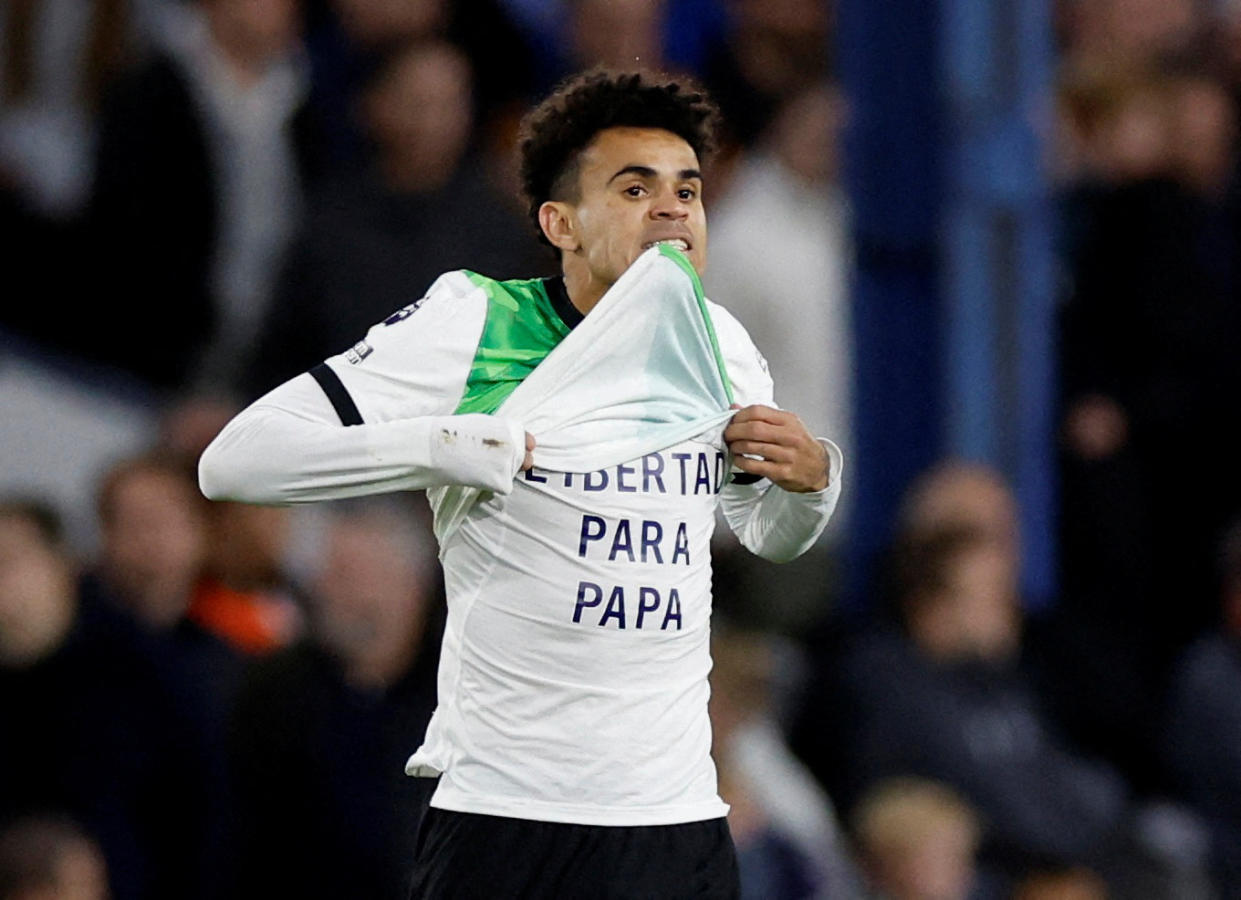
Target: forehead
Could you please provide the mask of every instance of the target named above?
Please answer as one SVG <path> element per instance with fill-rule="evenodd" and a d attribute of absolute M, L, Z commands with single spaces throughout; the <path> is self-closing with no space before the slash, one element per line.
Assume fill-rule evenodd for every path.
<path fill-rule="evenodd" d="M 674 133 L 658 128 L 615 127 L 601 130 L 585 148 L 581 158 L 583 175 L 601 175 L 607 179 L 624 167 L 632 165 L 648 167 L 661 174 L 699 168 L 697 156 L 688 142 Z"/>

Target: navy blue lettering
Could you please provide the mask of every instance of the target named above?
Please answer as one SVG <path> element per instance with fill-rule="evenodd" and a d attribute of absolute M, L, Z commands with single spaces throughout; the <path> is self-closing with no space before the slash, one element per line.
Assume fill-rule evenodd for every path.
<path fill-rule="evenodd" d="M 585 608 L 598 606 L 602 600 L 603 593 L 600 586 L 591 582 L 581 581 L 579 586 L 573 618 L 573 623 L 580 623 L 582 612 Z M 586 596 L 588 591 L 594 594 L 593 599 L 587 601 Z"/>
<path fill-rule="evenodd" d="M 667 630 L 668 626 L 671 621 L 675 620 L 676 624 L 676 630 L 681 630 L 682 626 L 682 619 L 681 606 L 677 589 L 673 588 L 669 592 L 668 604 L 663 622 L 661 626 L 661 630 Z"/>
<path fill-rule="evenodd" d="M 605 627 L 609 618 L 617 619 L 619 629 L 623 630 L 626 626 L 625 620 L 624 593 L 622 586 L 615 586 L 609 598 L 608 604 L 603 615 L 598 623 L 599 627 Z"/>
<path fill-rule="evenodd" d="M 695 482 L 694 493 L 696 495 L 700 493 L 700 488 L 704 488 L 707 493 L 712 493 L 711 475 L 706 453 L 698 453 L 697 473 Z"/>
<path fill-rule="evenodd" d="M 660 493 L 666 492 L 661 475 L 665 465 L 663 457 L 657 453 L 644 456 L 642 461 L 643 477 L 643 492 L 650 492 L 650 480 L 654 479 Z"/>
<path fill-rule="evenodd" d="M 624 552 L 632 563 L 635 559 L 632 543 L 630 523 L 629 519 L 621 519 L 618 523 L 608 561 L 615 561 L 619 553 Z"/>
<path fill-rule="evenodd" d="M 725 454 L 721 451 L 716 451 L 714 493 L 720 493 L 724 482 L 726 459 Z"/>
<path fill-rule="evenodd" d="M 685 522 L 680 522 L 678 527 L 674 543 L 674 548 L 670 563 L 676 565 L 679 556 L 683 556 L 686 566 L 690 565 L 689 546 L 687 531 L 687 526 Z"/>
<path fill-rule="evenodd" d="M 625 483 L 625 476 L 635 474 L 637 470 L 632 466 L 622 465 L 618 465 L 616 478 L 617 490 L 619 492 L 631 493 L 636 492 L 636 486 Z"/>
<path fill-rule="evenodd" d="M 650 587 L 642 586 L 639 591 L 639 596 L 638 609 L 636 621 L 636 628 L 642 629 L 645 615 L 658 609 L 661 604 L 661 599 L 657 590 Z"/>
<path fill-rule="evenodd" d="M 579 557 L 585 557 L 588 541 L 601 540 L 606 530 L 606 525 L 603 518 L 592 515 L 584 515 L 582 519 L 579 546 Z M 592 526 L 597 527 L 597 531 L 592 530 Z"/>
<path fill-rule="evenodd" d="M 680 491 L 681 495 L 688 495 L 686 464 L 693 454 L 686 453 L 672 453 L 672 458 L 678 461 L 680 466 Z"/>
<path fill-rule="evenodd" d="M 547 483 L 548 480 L 546 476 L 541 476 L 537 474 L 535 469 L 531 468 L 523 472 L 523 476 L 528 482 Z"/>
<path fill-rule="evenodd" d="M 646 562 L 649 548 L 656 563 L 662 564 L 663 560 L 659 545 L 663 535 L 662 525 L 658 521 L 644 520 L 642 524 L 641 543 L 641 561 Z"/>
<path fill-rule="evenodd" d="M 569 472 L 564 472 L 564 487 L 568 488 L 572 487 L 573 473 Z"/>
<path fill-rule="evenodd" d="M 606 471 L 601 471 L 591 473 L 587 473 L 584 478 L 583 490 L 587 491 L 596 492 L 606 490 L 609 479 Z M 596 484 L 595 477 L 597 477 L 601 480 Z"/>

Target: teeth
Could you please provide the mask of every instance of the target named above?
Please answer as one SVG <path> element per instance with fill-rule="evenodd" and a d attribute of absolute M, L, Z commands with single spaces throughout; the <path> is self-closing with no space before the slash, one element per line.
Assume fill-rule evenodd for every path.
<path fill-rule="evenodd" d="M 655 241 L 645 245 L 643 249 L 648 249 L 653 246 L 661 244 L 671 246 L 683 252 L 688 251 L 688 245 L 686 241 L 682 239 L 662 239 L 664 240 Z"/>

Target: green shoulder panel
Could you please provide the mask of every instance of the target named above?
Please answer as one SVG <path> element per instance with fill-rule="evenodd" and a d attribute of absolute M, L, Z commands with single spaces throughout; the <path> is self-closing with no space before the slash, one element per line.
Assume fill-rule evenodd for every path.
<path fill-rule="evenodd" d="M 541 279 L 497 281 L 467 270 L 466 276 L 487 294 L 486 317 L 476 353 L 457 413 L 493 413 L 561 340 L 569 333 L 569 329 L 555 312 Z"/>

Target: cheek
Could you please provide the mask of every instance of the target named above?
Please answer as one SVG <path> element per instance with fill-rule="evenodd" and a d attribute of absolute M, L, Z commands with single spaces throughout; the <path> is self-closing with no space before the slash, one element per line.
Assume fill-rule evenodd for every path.
<path fill-rule="evenodd" d="M 581 243 L 588 257 L 597 268 L 606 268 L 610 270 L 624 267 L 630 261 L 629 256 L 637 256 L 629 252 L 634 242 L 629 229 L 614 218 L 604 221 L 598 217 L 590 222 L 582 221 L 583 228 L 580 233 Z"/>
<path fill-rule="evenodd" d="M 705 273 L 707 267 L 708 251 L 708 245 L 705 233 L 703 233 L 695 242 L 694 248 L 689 255 L 691 261 L 697 271 L 701 275 Z"/>

